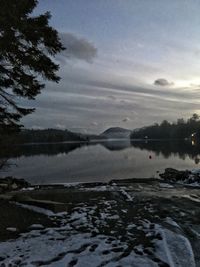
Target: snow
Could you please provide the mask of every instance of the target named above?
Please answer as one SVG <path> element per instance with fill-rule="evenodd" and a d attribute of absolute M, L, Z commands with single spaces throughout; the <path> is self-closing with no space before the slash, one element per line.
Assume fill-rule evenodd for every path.
<path fill-rule="evenodd" d="M 159 183 L 160 188 L 173 188 L 175 187 L 167 183 Z"/>
<path fill-rule="evenodd" d="M 39 213 L 49 216 L 57 215 L 55 213 L 47 209 L 38 207 L 31 205 L 24 204 L 16 202 L 12 202 L 22 208 L 28 209 L 33 211 Z"/>
<path fill-rule="evenodd" d="M 108 185 L 102 185 L 104 186 L 99 186 L 88 188 L 82 187 L 84 188 L 80 188 L 80 191 L 87 191 L 100 192 L 109 191 L 113 191 L 113 187 L 112 187 Z"/>
<path fill-rule="evenodd" d="M 191 170 L 191 173 L 196 174 L 200 174 L 200 169 L 195 169 Z"/>
<path fill-rule="evenodd" d="M 147 205 L 143 204 L 142 209 L 145 215 L 137 218 L 138 214 L 131 213 L 134 198 L 127 188 L 113 185 L 109 189 L 110 190 L 115 190 L 124 197 L 123 209 L 119 205 L 123 201 L 116 199 L 98 199 L 98 202 L 80 203 L 76 204 L 70 211 L 61 213 L 55 213 L 46 209 L 33 206 L 15 203 L 25 209 L 29 209 L 46 215 L 57 223 L 57 227 L 45 228 L 40 224 L 33 224 L 15 240 L 10 240 L 0 243 L 0 266 L 7 267 L 14 267 L 18 266 L 33 267 L 43 266 L 52 267 L 72 266 L 81 267 L 97 267 L 101 266 L 112 267 L 120 266 L 153 267 L 165 266 L 176 267 L 195 267 L 194 256 L 190 242 L 184 235 L 182 230 L 178 223 L 169 217 L 161 222 L 152 222 L 150 218 L 144 216 L 153 213 L 155 208 L 150 204 Z M 195 237 L 199 237 L 199 230 L 191 227 L 191 231 Z M 108 187 L 101 186 L 99 189 L 108 191 Z M 195 195 L 187 195 L 195 199 L 199 198 Z M 86 190 L 93 190 L 93 188 L 86 188 Z"/>
<path fill-rule="evenodd" d="M 180 227 L 172 218 L 168 217 L 166 217 L 165 221 L 169 224 L 178 228 L 180 228 Z"/>
<path fill-rule="evenodd" d="M 49 217 L 57 216 L 58 218 L 58 216 L 62 217 L 62 216 L 67 214 L 67 212 L 62 212 L 56 213 L 50 210 L 45 208 L 41 208 L 36 206 L 25 204 L 24 204 L 17 202 L 12 202 L 11 200 L 11 203 L 13 203 L 22 208 L 27 209 L 33 211 L 37 213 L 40 213 L 45 215 Z"/>
<path fill-rule="evenodd" d="M 98 206 L 78 207 L 70 214 L 66 214 L 62 217 L 58 215 L 57 220 L 61 221 L 61 226 L 57 227 L 42 229 L 44 226 L 36 224 L 29 227 L 29 232 L 21 234 L 17 240 L 11 240 L 0 243 L 1 258 L 4 258 L 0 266 L 11 267 L 23 265 L 28 267 L 45 266 L 49 267 L 72 266 L 74 265 L 79 267 L 92 266 L 90 267 L 105 266 L 115 267 L 117 266 L 158 267 L 159 265 L 148 255 L 144 253 L 144 247 L 142 243 L 136 245 L 130 252 L 129 250 L 129 241 L 134 242 L 135 237 L 130 231 L 137 228 L 141 231 L 146 232 L 146 236 L 153 240 L 155 244 L 155 248 L 154 255 L 161 261 L 169 264 L 170 267 L 195 267 L 194 258 L 191 246 L 187 238 L 182 235 L 171 231 L 158 224 L 153 224 L 148 220 L 139 220 L 138 225 L 131 223 L 127 225 L 127 233 L 125 241 L 121 241 L 118 235 L 116 236 L 114 229 L 108 234 L 99 233 L 102 225 L 106 226 L 109 219 L 115 220 L 114 224 L 118 224 L 120 217 L 116 214 L 112 214 L 111 203 L 106 200 L 106 206 L 109 207 L 99 214 L 99 219 L 94 222 L 91 211 L 95 211 Z M 174 226 L 179 227 L 171 218 L 167 218 L 167 222 Z M 159 233 L 162 237 L 162 240 L 154 239 L 154 236 Z M 79 231 L 79 227 L 86 227 L 87 231 Z M 91 235 L 93 231 L 97 232 L 95 236 Z M 122 256 L 125 251 L 129 252 Z"/>
<path fill-rule="evenodd" d="M 184 198 L 186 198 L 192 200 L 192 201 L 200 203 L 200 198 L 198 197 L 193 196 L 195 195 L 189 195 L 185 194 L 181 196 Z"/>
<path fill-rule="evenodd" d="M 195 267 L 196 265 L 195 263 L 193 251 L 190 243 L 188 239 L 184 236 L 171 231 L 171 230 L 162 228 L 160 225 L 156 225 L 155 228 L 156 229 L 158 233 L 160 233 L 162 237 L 162 241 L 157 241 L 157 245 L 159 248 L 157 253 L 160 257 L 161 258 L 168 263 L 170 267 L 174 267 L 178 266 L 183 267 Z"/>
<path fill-rule="evenodd" d="M 40 224 L 33 224 L 28 228 L 31 230 L 40 230 L 44 229 L 44 226 Z"/>
<path fill-rule="evenodd" d="M 9 241 L 1 243 L 0 246 L 1 256 L 5 258 L 4 262 L 5 266 L 13 267 L 16 266 L 16 261 L 19 265 L 23 262 L 24 266 L 43 266 L 43 265 L 51 267 L 70 266 L 70 262 L 77 261 L 77 266 L 83 267 L 88 266 L 95 267 L 107 262 L 106 266 L 116 266 L 116 262 L 114 259 L 121 253 L 115 253 L 111 251 L 111 244 L 107 243 L 108 237 L 103 235 L 92 237 L 89 233 L 81 234 L 77 234 L 65 239 L 63 242 L 58 239 L 62 236 L 59 233 L 59 229 L 55 229 L 44 236 L 38 231 L 31 231 L 28 236 L 24 235 L 16 241 Z M 158 266 L 146 257 L 139 257 L 133 251 L 126 257 L 122 258 L 117 261 L 117 264 L 123 266 L 141 266 Z M 127 249 L 125 244 L 120 247 L 123 250 Z"/>
<path fill-rule="evenodd" d="M 17 230 L 17 228 L 13 227 L 7 227 L 6 230 L 12 232 L 16 232 Z"/>
<path fill-rule="evenodd" d="M 35 189 L 35 187 L 25 187 L 27 188 L 23 188 L 19 191 L 34 191 Z"/>
<path fill-rule="evenodd" d="M 133 201 L 133 197 L 126 191 L 124 187 L 119 187 L 120 189 L 119 190 L 124 197 L 125 197 L 127 201 Z"/>

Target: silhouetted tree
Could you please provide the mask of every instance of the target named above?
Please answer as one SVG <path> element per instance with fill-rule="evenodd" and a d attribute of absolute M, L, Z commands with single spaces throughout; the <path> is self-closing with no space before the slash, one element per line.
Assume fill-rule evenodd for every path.
<path fill-rule="evenodd" d="M 23 107 L 18 104 L 18 97 L 21 97 L 29 99 L 34 99 L 37 94 L 39 94 L 44 85 L 43 81 L 46 79 L 51 81 L 58 82 L 59 78 L 56 73 L 59 67 L 52 59 L 57 53 L 64 49 L 61 43 L 56 30 L 49 26 L 50 12 L 37 16 L 30 15 L 39 1 L 35 0 L 0 0 L 0 133 L 6 130 L 20 129 L 19 121 L 22 117 L 32 112 L 35 109 L 30 109 Z"/>
<path fill-rule="evenodd" d="M 190 119 L 192 121 L 198 121 L 199 119 L 199 115 L 195 113 L 194 113 Z"/>

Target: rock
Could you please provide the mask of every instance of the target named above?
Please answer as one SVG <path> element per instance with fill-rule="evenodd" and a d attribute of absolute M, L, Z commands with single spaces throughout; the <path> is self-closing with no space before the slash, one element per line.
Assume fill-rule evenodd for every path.
<path fill-rule="evenodd" d="M 19 186 L 15 183 L 14 182 L 11 186 L 12 191 L 13 190 L 16 190 L 18 187 Z"/>
<path fill-rule="evenodd" d="M 159 174 L 159 176 L 163 179 L 168 182 L 181 182 L 185 184 L 187 184 L 198 183 L 200 186 L 200 174 L 198 173 L 193 173 L 190 171 L 189 170 L 181 171 L 171 168 L 166 168 L 164 173 Z"/>
<path fill-rule="evenodd" d="M 0 188 L 2 189 L 6 189 L 10 186 L 8 184 L 4 183 L 0 183 Z"/>
<path fill-rule="evenodd" d="M 12 191 L 13 190 L 18 190 L 20 189 L 29 187 L 31 185 L 28 182 L 23 179 L 19 179 L 11 177 L 6 177 L 4 178 L 0 178 L 0 192 Z"/>
<path fill-rule="evenodd" d="M 164 173 L 158 175 L 165 180 L 176 181 L 180 180 L 184 180 L 189 177 L 189 175 L 192 173 L 188 171 L 181 171 L 171 168 L 166 168 Z"/>

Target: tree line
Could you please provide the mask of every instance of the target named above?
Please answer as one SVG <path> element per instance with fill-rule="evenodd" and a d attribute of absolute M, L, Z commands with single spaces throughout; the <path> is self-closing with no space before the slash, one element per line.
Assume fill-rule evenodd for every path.
<path fill-rule="evenodd" d="M 131 138 L 134 139 L 142 138 L 155 139 L 181 139 L 190 138 L 194 132 L 196 137 L 200 137 L 200 117 L 199 115 L 195 113 L 189 119 L 185 120 L 182 118 L 176 120 L 178 121 L 171 123 L 166 120 L 163 120 L 160 124 L 156 123 L 152 125 L 135 130 L 131 133 Z"/>
<path fill-rule="evenodd" d="M 9 145 L 16 144 L 37 143 L 49 143 L 56 142 L 75 141 L 88 141 L 87 136 L 83 135 L 84 134 L 75 133 L 68 130 L 50 129 L 38 130 L 28 129 L 24 129 L 26 130 L 22 130 L 19 132 L 7 135 L 0 135 L 0 144 Z"/>

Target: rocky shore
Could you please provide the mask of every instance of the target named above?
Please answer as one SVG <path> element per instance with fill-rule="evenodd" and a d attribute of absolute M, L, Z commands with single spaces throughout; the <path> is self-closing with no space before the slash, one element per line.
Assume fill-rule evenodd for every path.
<path fill-rule="evenodd" d="M 164 173 L 160 174 L 160 176 L 165 182 L 176 183 L 181 183 L 187 185 L 200 186 L 200 171 L 198 170 L 191 171 L 187 170 L 182 171 L 171 168 L 167 168 Z"/>
<path fill-rule="evenodd" d="M 200 266 L 199 248 L 200 244 L 200 212 L 199 208 L 200 198 L 200 191 L 198 187 L 198 172 L 180 171 L 172 169 L 166 169 L 164 173 L 160 175 L 161 179 L 137 179 L 113 180 L 104 184 L 100 183 L 86 184 L 32 186 L 23 180 L 17 180 L 11 177 L 0 180 L 0 186 L 2 190 L 0 196 L 0 267 L 29 266 L 33 267 L 44 266 L 58 267 L 63 266 L 90 266 L 95 267 L 106 266 L 111 267 L 130 266 L 171 267 L 175 266 L 186 267 Z"/>
<path fill-rule="evenodd" d="M 6 177 L 4 178 L 0 178 L 0 194 L 6 192 L 19 190 L 23 188 L 25 189 L 26 188 L 31 186 L 30 183 L 29 183 L 23 179 L 19 179 L 11 177 Z"/>

